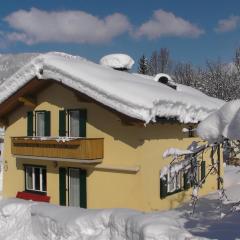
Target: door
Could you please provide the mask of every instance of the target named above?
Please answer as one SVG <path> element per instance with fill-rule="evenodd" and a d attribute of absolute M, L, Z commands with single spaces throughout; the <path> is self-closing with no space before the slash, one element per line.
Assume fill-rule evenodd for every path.
<path fill-rule="evenodd" d="M 68 204 L 69 206 L 86 208 L 87 203 L 86 198 L 86 171 L 81 169 L 75 168 L 69 168 L 68 175 Z"/>
<path fill-rule="evenodd" d="M 77 207 L 80 206 L 80 173 L 80 169 L 70 168 L 69 169 L 69 206 Z"/>

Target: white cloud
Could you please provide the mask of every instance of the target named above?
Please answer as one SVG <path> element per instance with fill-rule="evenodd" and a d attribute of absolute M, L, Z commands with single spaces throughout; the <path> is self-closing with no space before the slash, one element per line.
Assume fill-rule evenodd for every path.
<path fill-rule="evenodd" d="M 130 31 L 131 25 L 127 17 L 124 15 L 117 13 L 108 16 L 103 19 L 101 19 L 88 13 L 81 11 L 63 11 L 55 12 L 57 11 L 50 12 L 44 11 L 34 8 L 29 11 L 21 10 L 12 13 L 5 18 L 5 21 L 16 31 L 7 34 L 6 38 L 10 41 L 20 41 L 29 44 L 33 44 L 43 42 L 55 42 L 88 43 L 105 43 L 126 32 Z"/>
<path fill-rule="evenodd" d="M 174 15 L 173 13 L 160 10 L 155 11 L 151 19 L 140 26 L 133 27 L 127 16 L 117 13 L 101 18 L 82 11 L 55 11 L 49 12 L 33 8 L 28 11 L 24 10 L 19 10 L 12 13 L 4 19 L 13 30 L 9 32 L 6 32 L 4 38 L 6 42 L 22 42 L 29 45 L 47 42 L 74 43 L 85 43 L 92 44 L 105 43 L 125 33 L 131 33 L 132 36 L 140 38 L 141 37 L 147 37 L 149 40 L 166 36 L 175 37 L 197 37 L 204 33 L 204 31 L 192 23 Z"/>
<path fill-rule="evenodd" d="M 238 24 L 239 24 L 240 18 L 239 16 L 230 16 L 230 17 L 226 19 L 222 19 L 218 21 L 218 25 L 214 30 L 217 32 L 227 32 L 232 31 L 237 28 Z"/>
<path fill-rule="evenodd" d="M 135 36 L 138 37 L 146 36 L 147 38 L 152 39 L 158 38 L 166 36 L 185 37 L 197 37 L 204 33 L 204 30 L 201 29 L 195 25 L 187 21 L 182 18 L 175 16 L 173 13 L 164 11 L 165 10 L 159 10 L 155 11 L 152 18 L 148 21 L 144 23 L 139 27 L 135 33 Z"/>

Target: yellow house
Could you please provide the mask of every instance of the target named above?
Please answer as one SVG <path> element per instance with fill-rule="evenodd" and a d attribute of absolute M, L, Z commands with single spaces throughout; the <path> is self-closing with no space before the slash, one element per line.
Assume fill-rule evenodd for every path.
<path fill-rule="evenodd" d="M 3 197 L 14 197 L 26 194 L 29 198 L 45 200 L 55 204 L 93 208 L 131 208 L 147 211 L 172 208 L 189 199 L 192 191 L 185 187 L 182 173 L 175 180 L 174 184 L 167 182 L 163 184 L 160 180 L 160 170 L 171 161 L 162 158 L 163 152 L 170 147 L 185 149 L 194 141 L 199 139 L 182 131 L 183 128 L 192 128 L 211 112 L 219 108 L 224 102 L 205 95 L 191 88 L 178 85 L 174 88 L 155 81 L 149 77 L 119 71 L 93 63 L 81 58 L 61 53 L 47 53 L 37 57 L 7 80 L 0 87 L 0 120 L 5 129 Z M 204 194 L 217 189 L 217 181 L 216 176 L 210 176 L 201 189 L 200 194 Z M 209 163 L 207 158 L 202 168 L 207 168 Z M 204 173 L 203 169 L 198 169 L 199 178 Z"/>

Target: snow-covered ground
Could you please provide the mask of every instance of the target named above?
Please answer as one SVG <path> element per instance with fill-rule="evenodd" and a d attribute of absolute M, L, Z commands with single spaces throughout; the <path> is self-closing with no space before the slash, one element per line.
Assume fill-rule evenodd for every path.
<path fill-rule="evenodd" d="M 41 239 L 58 240 L 75 240 L 79 239 L 88 240 L 106 240 L 110 239 L 115 240 L 158 240 L 162 239 L 165 240 L 216 239 L 227 240 L 240 239 L 240 232 L 239 228 L 240 218 L 240 213 L 236 211 L 231 211 L 234 203 L 240 199 L 240 167 L 225 167 L 225 182 L 227 190 L 227 194 L 230 201 L 225 201 L 222 207 L 218 198 L 218 193 L 214 193 L 200 199 L 197 206 L 194 216 L 191 213 L 192 208 L 188 203 L 174 210 L 162 212 L 145 213 L 127 209 L 110 209 L 88 210 L 70 207 L 62 207 L 49 204 L 32 202 L 14 199 L 5 199 L 0 202 L 0 240 L 28 240 Z"/>

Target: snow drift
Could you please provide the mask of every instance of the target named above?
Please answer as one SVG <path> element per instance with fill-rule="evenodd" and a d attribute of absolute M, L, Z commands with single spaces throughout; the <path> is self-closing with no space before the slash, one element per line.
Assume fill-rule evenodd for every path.
<path fill-rule="evenodd" d="M 203 121 L 198 125 L 197 129 L 197 133 L 202 139 L 207 141 L 210 143 L 218 142 L 222 140 L 223 137 L 227 138 L 231 140 L 239 140 L 240 138 L 240 100 L 235 100 L 225 103 L 220 109 L 215 112 L 211 114 Z"/>
<path fill-rule="evenodd" d="M 146 76 L 142 76 L 114 70 L 86 60 L 80 57 L 70 55 L 63 53 L 51 53 L 43 54 L 35 58 L 28 64 L 22 68 L 16 73 L 1 84 L 0 89 L 1 94 L 0 99 L 0 104 L 36 76 L 44 81 L 46 79 L 53 79 L 89 96 L 99 102 L 126 115 L 147 122 L 154 121 L 157 116 L 168 118 L 176 118 L 181 122 L 187 123 L 192 122 L 196 123 L 204 119 L 211 113 L 221 107 L 225 102 L 211 97 L 210 97 L 194 89 L 194 91 L 199 93 L 197 97 L 192 93 L 192 88 L 187 87 L 177 84 L 177 90 L 171 88 L 161 83 L 155 82 L 153 77 Z"/>
<path fill-rule="evenodd" d="M 15 199 L 9 199 L 0 201 L 0 239 L 3 240 L 11 239 L 26 240 L 44 239 L 49 240 L 76 240 L 80 239 L 89 240 L 106 240 L 110 239 L 119 240 L 154 240 L 165 239 L 180 240 L 189 239 L 193 236 L 182 227 L 178 221 L 173 221 L 171 217 L 163 213 L 144 213 L 128 209 L 107 209 L 95 210 L 70 207 L 62 207 L 50 204 L 40 203 Z"/>

